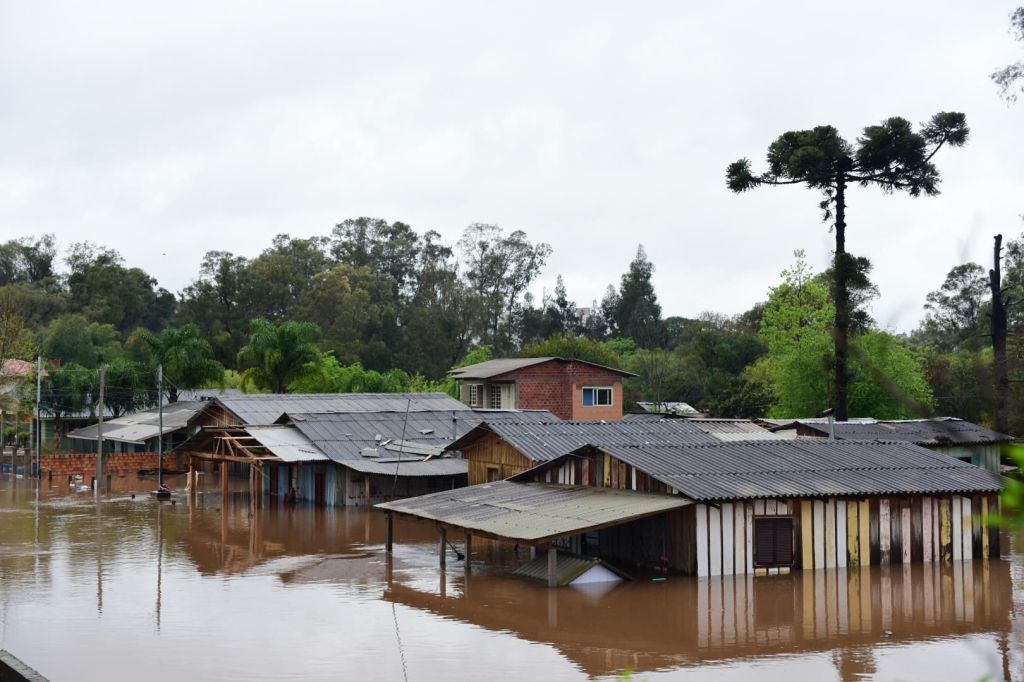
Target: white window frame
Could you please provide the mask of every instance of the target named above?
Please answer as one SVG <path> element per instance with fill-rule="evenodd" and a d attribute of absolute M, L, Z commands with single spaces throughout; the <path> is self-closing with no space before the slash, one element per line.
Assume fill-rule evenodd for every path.
<path fill-rule="evenodd" d="M 470 407 L 482 407 L 481 394 L 484 384 L 474 383 L 470 383 L 467 387 L 467 392 L 468 402 Z"/>
<path fill-rule="evenodd" d="M 486 403 L 487 409 L 502 409 L 502 386 L 499 384 L 489 384 L 487 388 Z"/>
<path fill-rule="evenodd" d="M 583 404 L 583 407 L 610 407 L 614 406 L 614 386 L 606 386 L 583 386 L 581 396 Z M 609 401 L 608 403 L 601 403 L 597 402 L 597 396 L 599 391 L 608 391 Z M 592 404 L 587 405 L 585 401 L 585 394 L 589 390 L 594 392 Z"/>

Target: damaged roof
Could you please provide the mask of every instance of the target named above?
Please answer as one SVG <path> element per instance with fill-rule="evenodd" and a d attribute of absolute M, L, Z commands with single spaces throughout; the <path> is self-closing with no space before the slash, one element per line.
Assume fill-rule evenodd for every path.
<path fill-rule="evenodd" d="M 879 440 L 908 442 L 924 446 L 939 446 L 993 444 L 1011 441 L 1012 437 L 973 423 L 955 418 L 937 418 L 933 419 L 877 421 L 864 419 L 844 422 L 835 422 L 833 426 L 836 440 Z M 801 426 L 818 432 L 825 436 L 829 435 L 829 426 L 827 420 L 812 419 L 802 420 L 776 420 L 774 431 L 793 429 Z"/>
<path fill-rule="evenodd" d="M 105 420 L 103 426 L 103 436 L 105 440 L 136 444 L 143 444 L 148 440 L 157 437 L 161 432 L 159 425 L 160 419 L 158 407 L 115 418 Z M 189 420 L 209 404 L 202 401 L 169 403 L 163 406 L 163 434 L 169 434 L 186 427 Z M 95 424 L 70 431 L 68 437 L 83 440 L 96 441 L 98 436 L 99 424 Z"/>

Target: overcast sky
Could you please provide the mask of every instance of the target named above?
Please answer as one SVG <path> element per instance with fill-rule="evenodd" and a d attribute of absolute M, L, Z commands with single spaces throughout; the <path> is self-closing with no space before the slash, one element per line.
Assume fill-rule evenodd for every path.
<path fill-rule="evenodd" d="M 586 305 L 620 277 L 640 242 L 656 265 L 655 283 L 666 315 L 694 315 L 710 309 L 737 314 L 761 298 L 800 247 L 817 269 L 825 267 L 833 237 L 821 221 L 816 193 L 802 188 L 769 188 L 737 197 L 725 188 L 724 167 L 743 155 L 762 167 L 766 146 L 782 131 L 831 122 L 852 141 L 862 127 L 896 114 L 919 123 L 940 110 L 964 111 L 973 133 L 968 147 L 941 152 L 942 195 L 918 200 L 856 188 L 848 199 L 848 249 L 872 259 L 882 296 L 873 309 L 881 326 L 906 331 L 916 326 L 925 296 L 955 263 L 990 258 L 991 234 L 1018 235 L 1024 227 L 1024 103 L 1008 108 L 987 75 L 1024 55 L 1007 31 L 1015 1 L 649 3 L 595 2 L 480 3 L 292 2 L 55 3 L 0 0 L 0 239 L 54 232 L 63 246 L 86 238 L 113 247 L 177 292 L 194 278 L 204 252 L 218 248 L 254 257 L 276 233 L 325 234 L 344 218 L 371 215 L 439 231 L 452 244 L 470 222 L 492 222 L 550 243 L 555 249 L 537 291 L 563 273 L 571 297 Z"/>

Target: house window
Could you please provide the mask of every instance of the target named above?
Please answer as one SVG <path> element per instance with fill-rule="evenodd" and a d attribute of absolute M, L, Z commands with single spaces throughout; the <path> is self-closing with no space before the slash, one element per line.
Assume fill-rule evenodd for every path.
<path fill-rule="evenodd" d="M 487 407 L 490 409 L 502 409 L 502 391 L 500 385 L 490 385 L 488 388 L 488 402 Z"/>
<path fill-rule="evenodd" d="M 793 521 L 791 517 L 763 517 L 754 519 L 754 566 L 761 567 L 791 566 L 794 560 L 793 539 Z"/>
<path fill-rule="evenodd" d="M 470 384 L 468 387 L 469 405 L 473 407 L 478 407 L 482 405 L 481 392 L 482 386 L 477 384 Z"/>
<path fill-rule="evenodd" d="M 487 466 L 487 482 L 493 482 L 497 481 L 501 478 L 500 473 L 500 467 Z"/>
<path fill-rule="evenodd" d="M 583 406 L 611 406 L 613 403 L 613 391 L 612 387 L 583 387 Z"/>

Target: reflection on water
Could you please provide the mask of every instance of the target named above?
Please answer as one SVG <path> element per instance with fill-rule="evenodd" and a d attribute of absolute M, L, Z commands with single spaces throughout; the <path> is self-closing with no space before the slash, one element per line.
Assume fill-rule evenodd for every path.
<path fill-rule="evenodd" d="M 639 670 L 642 678 L 758 679 L 980 679 L 1024 679 L 1024 563 L 1018 554 L 1008 560 L 808 572 L 768 578 L 645 579 L 619 585 L 551 590 L 507 575 L 507 569 L 528 558 L 507 545 L 475 541 L 472 573 L 450 557 L 447 572 L 437 570 L 436 535 L 428 525 L 396 523 L 395 556 L 383 555 L 384 516 L 371 512 L 268 505 L 252 517 L 245 493 L 202 495 L 194 505 L 183 497 L 168 505 L 131 492 L 152 489 L 152 482 L 119 479 L 112 495 L 97 502 L 91 493 L 69 493 L 60 485 L 37 492 L 24 482 L 0 478 L 0 643 L 53 679 L 256 679 L 523 679 L 576 679 Z"/>

